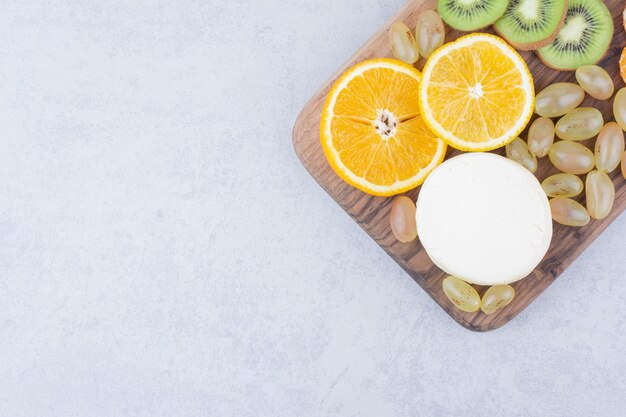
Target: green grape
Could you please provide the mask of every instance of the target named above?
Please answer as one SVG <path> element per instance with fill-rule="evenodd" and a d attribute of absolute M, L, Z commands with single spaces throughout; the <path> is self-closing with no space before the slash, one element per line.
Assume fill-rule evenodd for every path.
<path fill-rule="evenodd" d="M 576 78 L 581 87 L 592 97 L 599 100 L 606 100 L 612 97 L 614 90 L 614 84 L 610 75 L 602 68 L 596 65 L 585 65 L 580 67 L 576 71 Z"/>
<path fill-rule="evenodd" d="M 488 289 L 483 296 L 480 307 L 482 312 L 488 315 L 492 314 L 510 304 L 513 300 L 515 296 L 515 289 L 509 285 L 497 285 Z"/>
<path fill-rule="evenodd" d="M 444 292 L 450 301 L 459 309 L 466 312 L 475 312 L 479 310 L 480 306 L 480 297 L 477 291 L 472 286 L 456 277 L 450 276 L 443 280 L 443 288 Z"/>
<path fill-rule="evenodd" d="M 583 192 L 584 186 L 583 182 L 577 175 L 563 173 L 561 174 L 557 174 L 549 177 L 542 182 L 542 187 L 548 197 L 574 197 L 579 195 Z"/>
<path fill-rule="evenodd" d="M 585 92 L 579 85 L 572 83 L 556 83 L 547 87 L 536 95 L 535 110 L 538 115 L 545 117 L 560 117 L 573 110 L 581 104 L 584 98 Z"/>
<path fill-rule="evenodd" d="M 610 122 L 605 125 L 598 136 L 595 146 L 596 167 L 599 170 L 609 173 L 615 170 L 619 165 L 623 154 L 625 150 L 625 144 L 624 133 L 621 129 L 618 124 L 614 122 Z"/>
<path fill-rule="evenodd" d="M 575 175 L 571 174 L 557 174 L 545 179 L 541 184 L 542 187 L 548 197 L 575 197 L 581 193 L 585 187 L 582 180 Z"/>
<path fill-rule="evenodd" d="M 613 208 L 615 196 L 615 188 L 613 183 L 609 176 L 604 172 L 600 171 L 592 171 L 587 175 L 586 184 L 587 210 L 592 218 L 597 219 L 604 219 L 609 215 L 612 208 Z"/>
<path fill-rule="evenodd" d="M 590 217 L 585 207 L 570 198 L 561 197 L 557 197 L 550 200 L 550 205 L 552 217 L 555 222 L 568 226 L 577 227 L 581 227 L 590 223 Z"/>
<path fill-rule="evenodd" d="M 445 37 L 445 26 L 439 14 L 434 10 L 426 10 L 417 17 L 416 32 L 416 39 L 420 55 L 427 58 L 431 55 L 433 51 L 443 45 Z"/>
<path fill-rule="evenodd" d="M 561 141 L 554 144 L 549 151 L 549 157 L 554 166 L 561 171 L 567 173 L 579 175 L 587 173 L 591 171 L 595 164 L 595 157 L 593 152 L 583 145 L 579 143 L 571 141 Z"/>
<path fill-rule="evenodd" d="M 395 22 L 390 29 L 390 41 L 392 50 L 396 58 L 409 64 L 412 64 L 418 61 L 419 57 L 419 53 L 417 43 L 413 32 L 402 22 Z"/>
<path fill-rule="evenodd" d="M 520 164 L 533 173 L 537 170 L 538 166 L 537 158 L 531 153 L 529 148 L 527 144 L 522 139 L 518 137 L 512 142 L 506 146 L 506 157 Z"/>
<path fill-rule="evenodd" d="M 416 205 L 411 199 L 405 196 L 398 196 L 393 200 L 390 217 L 390 223 L 392 231 L 397 240 L 404 243 L 410 242 L 416 239 L 417 235 L 416 218 Z"/>
<path fill-rule="evenodd" d="M 528 137 L 528 145 L 532 153 L 539 158 L 545 157 L 548 153 L 551 146 L 553 145 L 555 136 L 555 127 L 554 123 L 551 119 L 543 117 L 538 117 L 532 124 L 529 130 Z"/>
<path fill-rule="evenodd" d="M 589 139 L 599 134 L 604 124 L 602 113 L 597 109 L 589 107 L 581 107 L 569 112 L 557 122 L 555 128 L 556 136 L 565 140 L 572 140 L 576 141 Z"/>
<path fill-rule="evenodd" d="M 622 130 L 626 130 L 626 87 L 620 89 L 617 93 L 614 99 L 614 103 L 613 107 L 615 120 L 622 129 Z"/>

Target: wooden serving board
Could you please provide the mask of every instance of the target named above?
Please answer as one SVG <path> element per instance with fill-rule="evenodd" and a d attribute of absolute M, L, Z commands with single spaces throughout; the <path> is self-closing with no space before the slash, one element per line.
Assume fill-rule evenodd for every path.
<path fill-rule="evenodd" d="M 389 216 L 392 199 L 370 196 L 348 185 L 337 176 L 328 164 L 320 146 L 319 127 L 321 111 L 327 94 L 335 80 L 347 69 L 357 63 L 367 59 L 392 56 L 388 38 L 388 31 L 391 24 L 399 20 L 403 21 L 410 27 L 414 27 L 418 16 L 423 10 L 436 8 L 436 0 L 411 0 L 363 46 L 312 98 L 304 108 L 296 121 L 293 133 L 293 141 L 295 150 L 303 165 L 318 183 L 450 316 L 463 326 L 474 331 L 490 331 L 503 326 L 523 310 L 549 286 L 626 208 L 626 182 L 617 168 L 612 177 L 616 190 L 615 207 L 608 218 L 601 221 L 596 220 L 582 228 L 573 228 L 555 224 L 553 242 L 546 257 L 530 276 L 514 284 L 517 295 L 513 303 L 495 314 L 488 316 L 481 313 L 465 313 L 457 309 L 451 304 L 442 291 L 442 281 L 446 274 L 434 266 L 419 241 L 408 244 L 398 242 L 392 234 L 389 224 Z M 614 16 L 615 34 L 610 50 L 599 64 L 613 76 L 617 90 L 625 86 L 620 76 L 618 63 L 622 49 L 626 44 L 626 35 L 622 21 L 622 13 L 626 2 L 615 0 L 605 1 Z M 533 52 L 522 52 L 534 78 L 537 92 L 557 81 L 575 82 L 574 73 L 556 71 L 544 66 Z M 582 106 L 592 106 L 601 110 L 605 117 L 605 122 L 613 120 L 612 105 L 613 100 L 599 101 L 587 96 Z M 557 172 L 547 158 L 541 158 L 537 176 L 541 180 Z M 447 28 L 446 43 L 466 34 Z M 419 192 L 419 188 L 405 194 L 415 201 Z M 460 152 L 449 149 L 447 159 Z M 590 146 L 594 144 L 595 138 L 581 143 Z M 416 65 L 420 70 L 425 63 L 422 58 Z M 486 288 L 478 288 L 481 295 Z M 582 196 L 578 201 L 585 203 Z M 527 131 L 521 137 L 526 138 Z"/>

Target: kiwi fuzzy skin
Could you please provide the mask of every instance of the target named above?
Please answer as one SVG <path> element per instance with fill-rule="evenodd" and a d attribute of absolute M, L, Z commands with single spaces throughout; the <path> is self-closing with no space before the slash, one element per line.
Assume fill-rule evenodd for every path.
<path fill-rule="evenodd" d="M 522 51 L 533 51 L 538 49 L 549 44 L 554 41 L 563 27 L 565 22 L 569 5 L 569 0 L 565 0 L 564 10 L 560 21 L 555 31 L 549 36 L 545 39 L 537 42 L 527 43 L 521 43 L 512 41 L 499 31 L 495 25 L 493 27 L 496 32 L 504 39 L 515 48 Z"/>

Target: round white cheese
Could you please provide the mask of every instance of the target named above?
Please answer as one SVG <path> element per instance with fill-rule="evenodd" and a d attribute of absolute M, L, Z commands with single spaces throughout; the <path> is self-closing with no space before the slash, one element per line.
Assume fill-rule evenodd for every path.
<path fill-rule="evenodd" d="M 422 186 L 418 199 L 416 216 L 419 239 L 433 262 L 445 272 L 468 282 L 480 285 L 497 285 L 515 282 L 529 275 L 543 259 L 550 245 L 552 237 L 552 220 L 548 199 L 535 176 L 516 162 L 491 153 L 467 153 L 450 159 L 435 169 Z"/>

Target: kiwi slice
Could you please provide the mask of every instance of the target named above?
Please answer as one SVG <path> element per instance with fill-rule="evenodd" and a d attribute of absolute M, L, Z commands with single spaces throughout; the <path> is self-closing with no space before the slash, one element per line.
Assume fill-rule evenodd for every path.
<path fill-rule="evenodd" d="M 504 14 L 508 4 L 508 0 L 438 0 L 438 12 L 444 21 L 453 28 L 464 31 L 470 31 L 483 28 L 492 24 Z"/>
<path fill-rule="evenodd" d="M 568 0 L 511 0 L 508 7 L 503 16 L 494 25 L 495 30 L 514 47 L 521 50 L 535 50 L 550 43 L 555 39 L 564 23 L 566 15 Z"/>
<path fill-rule="evenodd" d="M 564 25 L 554 40 L 548 45 L 538 49 L 538 56 L 545 64 L 555 69 L 572 71 L 581 66 L 595 64 L 604 56 L 612 41 L 614 30 L 613 20 L 609 11 L 602 0 L 570 0 Z"/>

